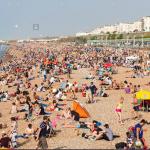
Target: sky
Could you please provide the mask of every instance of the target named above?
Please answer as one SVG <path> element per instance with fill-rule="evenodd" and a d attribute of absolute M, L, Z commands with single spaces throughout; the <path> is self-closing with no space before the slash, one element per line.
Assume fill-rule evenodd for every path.
<path fill-rule="evenodd" d="M 6 40 L 15 39 L 25 39 L 33 37 L 54 36 L 58 36 L 73 35 L 78 32 L 87 32 L 93 30 L 94 28 L 109 24 L 115 24 L 121 22 L 132 22 L 142 18 L 144 16 L 150 16 L 150 0 L 0 0 L 0 39 Z M 34 30 L 33 27 L 34 24 L 39 24 L 39 30 Z"/>

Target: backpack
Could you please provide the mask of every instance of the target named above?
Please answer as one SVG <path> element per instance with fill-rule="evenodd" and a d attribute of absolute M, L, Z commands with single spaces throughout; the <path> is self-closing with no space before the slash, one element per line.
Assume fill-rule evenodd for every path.
<path fill-rule="evenodd" d="M 134 126 L 130 126 L 128 129 L 129 132 L 133 132 L 134 130 Z"/>
<path fill-rule="evenodd" d="M 128 128 L 128 132 L 132 133 L 131 134 L 131 135 L 135 134 L 133 133 L 135 128 L 134 126 L 131 126 Z"/>

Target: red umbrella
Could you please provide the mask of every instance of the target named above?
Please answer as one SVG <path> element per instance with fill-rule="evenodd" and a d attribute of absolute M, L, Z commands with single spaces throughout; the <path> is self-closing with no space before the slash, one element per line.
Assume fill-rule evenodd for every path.
<path fill-rule="evenodd" d="M 104 64 L 105 69 L 106 68 L 109 68 L 113 66 L 113 64 L 109 63 L 108 63 Z"/>

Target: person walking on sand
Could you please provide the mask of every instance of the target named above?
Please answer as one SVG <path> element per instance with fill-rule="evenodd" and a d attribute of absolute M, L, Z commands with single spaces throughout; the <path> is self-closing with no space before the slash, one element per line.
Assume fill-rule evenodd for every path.
<path fill-rule="evenodd" d="M 47 76 L 47 70 L 45 69 L 44 68 L 43 73 L 44 82 L 46 82 Z"/>
<path fill-rule="evenodd" d="M 144 119 L 142 119 L 139 123 L 135 124 L 133 133 L 134 135 L 134 139 L 135 137 L 136 143 L 135 144 L 140 142 L 143 146 L 143 149 L 147 149 L 148 148 L 147 143 L 144 137 L 144 131 L 148 131 L 145 129 L 143 129 L 144 125 L 148 124 L 148 122 Z"/>
<path fill-rule="evenodd" d="M 123 107 L 124 98 L 122 97 L 121 97 L 118 104 L 117 105 L 115 111 L 118 117 L 118 122 L 122 124 L 124 124 L 122 120 L 122 115 L 121 115 Z"/>
<path fill-rule="evenodd" d="M 36 139 L 38 142 L 36 149 L 39 149 L 40 148 L 44 150 L 44 149 L 48 149 L 48 146 L 46 138 L 47 134 L 47 123 L 48 117 L 46 116 L 43 117 L 43 121 L 40 125 L 40 128 L 37 135 L 37 139 Z"/>
<path fill-rule="evenodd" d="M 91 92 L 89 87 L 86 87 L 86 103 L 91 103 L 92 101 L 92 99 Z"/>
<path fill-rule="evenodd" d="M 71 78 L 71 67 L 69 65 L 67 68 L 67 76 L 70 80 Z"/>
<path fill-rule="evenodd" d="M 91 92 L 91 102 L 94 103 L 94 94 L 95 94 L 97 89 L 93 82 L 92 81 L 89 87 L 89 88 Z"/>

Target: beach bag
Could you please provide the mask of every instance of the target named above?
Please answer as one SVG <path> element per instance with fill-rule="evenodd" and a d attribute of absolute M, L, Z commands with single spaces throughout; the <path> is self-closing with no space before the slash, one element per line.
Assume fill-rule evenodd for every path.
<path fill-rule="evenodd" d="M 116 149 L 122 150 L 123 149 L 127 147 L 127 144 L 125 142 L 122 142 L 115 144 Z"/>
<path fill-rule="evenodd" d="M 78 88 L 76 86 L 75 90 L 76 94 L 78 92 Z"/>
<path fill-rule="evenodd" d="M 16 93 L 12 93 L 8 95 L 11 97 L 16 97 Z"/>
<path fill-rule="evenodd" d="M 128 131 L 133 138 L 134 138 L 134 128 L 135 130 L 134 126 L 130 126 L 128 129 Z"/>
<path fill-rule="evenodd" d="M 107 97 L 109 96 L 105 93 L 101 96 L 103 97 Z"/>
<path fill-rule="evenodd" d="M 86 97 L 86 92 L 83 91 L 82 94 L 83 97 Z"/>
<path fill-rule="evenodd" d="M 133 133 L 134 131 L 134 126 L 130 126 L 128 129 L 128 132 Z"/>
<path fill-rule="evenodd" d="M 23 95 L 26 96 L 24 95 L 29 95 L 29 92 L 27 91 L 23 91 Z"/>
<path fill-rule="evenodd" d="M 4 128 L 3 127 L 2 123 L 1 125 L 0 123 L 0 129 Z"/>
<path fill-rule="evenodd" d="M 130 94 L 130 88 L 125 88 L 125 92 L 126 94 Z"/>

